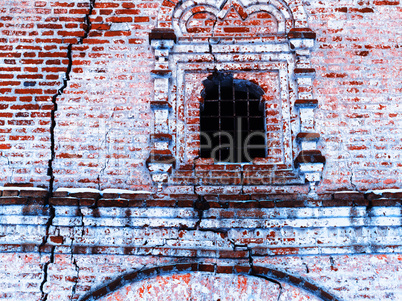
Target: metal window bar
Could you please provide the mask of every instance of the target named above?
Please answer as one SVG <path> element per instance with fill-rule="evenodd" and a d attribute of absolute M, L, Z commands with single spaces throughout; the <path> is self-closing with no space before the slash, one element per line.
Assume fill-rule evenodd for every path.
<path fill-rule="evenodd" d="M 260 105 L 260 99 L 250 98 L 250 90 L 249 86 L 245 92 L 236 89 L 236 85 L 232 82 L 230 86 L 224 85 L 220 80 L 213 95 L 207 95 L 202 109 L 200 115 L 200 130 L 207 135 L 202 135 L 201 148 L 201 158 L 213 158 L 219 162 L 242 163 L 251 162 L 254 158 L 261 157 L 266 157 L 265 124 L 264 110 Z M 228 143 L 229 148 L 225 148 Z"/>

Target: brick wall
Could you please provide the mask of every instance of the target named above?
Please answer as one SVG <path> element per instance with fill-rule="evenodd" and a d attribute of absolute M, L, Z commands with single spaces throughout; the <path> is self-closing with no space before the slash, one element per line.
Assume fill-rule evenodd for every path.
<path fill-rule="evenodd" d="M 400 158 L 402 137 L 400 95 L 401 38 L 398 30 L 402 15 L 400 1 L 272 1 L 286 13 L 285 2 L 296 19 L 277 22 L 271 13 L 246 10 L 239 0 L 226 3 L 222 9 L 229 12 L 216 20 L 210 6 L 193 11 L 176 42 L 187 51 L 175 56 L 169 90 L 154 84 L 154 77 L 168 75 L 168 64 L 149 42 L 152 29 L 171 27 L 177 1 L 17 1 L 3 0 L 0 10 L 0 228 L 0 298 L 7 300 L 112 300 L 128 298 L 148 300 L 163 299 L 168 289 L 181 296 L 229 299 L 232 295 L 241 300 L 251 297 L 288 300 L 402 300 L 401 273 L 401 167 Z M 237 70 L 231 62 L 224 62 L 237 78 L 250 79 L 263 88 L 266 111 L 277 101 L 270 125 L 287 129 L 289 139 L 280 139 L 282 132 L 272 133 L 274 155 L 251 165 L 221 165 L 198 159 L 197 125 L 202 80 L 213 70 L 188 73 L 182 86 L 175 85 L 180 69 L 176 64 L 213 65 L 228 56 L 240 65 L 249 60 L 257 64 L 260 53 L 238 53 L 240 41 L 247 41 L 256 49 L 261 41 L 281 45 L 284 36 L 271 34 L 294 25 L 316 33 L 316 42 L 308 60 L 289 63 L 302 66 L 296 86 L 292 73 L 289 82 L 289 103 L 279 103 L 282 79 L 265 72 Z M 296 168 L 281 160 L 283 154 L 294 160 L 301 148 L 296 137 L 305 120 L 309 122 L 306 128 L 319 134 L 318 150 L 327 158 L 322 178 L 315 194 L 308 195 L 309 189 Z M 167 185 L 155 186 L 147 165 L 154 144 L 166 145 L 167 141 L 155 142 L 158 137 L 169 140 L 166 150 L 176 154 L 176 165 L 170 168 Z M 165 96 L 171 101 L 169 126 L 164 125 L 174 136 L 154 136 L 164 110 L 155 113 L 155 98 Z M 318 108 L 299 120 L 298 110 L 293 107 L 297 93 L 302 96 L 302 106 L 310 106 L 312 97 L 318 100 Z M 230 37 L 226 53 L 214 54 L 213 49 L 218 41 Z M 312 87 L 309 81 L 313 67 L 316 72 Z"/>
<path fill-rule="evenodd" d="M 37 185 L 48 185 L 49 177 L 54 176 L 56 186 L 107 188 L 115 187 L 141 189 L 151 185 L 144 163 L 148 155 L 149 135 L 152 131 L 152 118 L 149 103 L 152 97 L 152 81 L 150 74 L 154 64 L 154 57 L 148 43 L 148 34 L 169 5 L 159 9 L 160 3 L 156 1 L 129 2 L 79 1 L 68 3 L 44 1 L 25 1 L 15 7 L 8 1 L 3 6 L 2 13 L 1 110 L 1 182 L 33 182 Z M 401 184 L 398 177 L 400 144 L 399 71 L 400 38 L 397 31 L 401 8 L 398 1 L 372 1 L 324 3 L 310 1 L 303 6 L 309 17 L 309 25 L 317 34 L 317 45 L 312 54 L 312 66 L 316 69 L 315 94 L 319 102 L 314 121 L 321 136 L 320 149 L 328 160 L 319 190 L 323 192 L 340 189 L 398 188 Z M 236 29 L 268 27 L 266 15 L 256 13 L 243 20 L 242 9 L 238 7 L 240 13 L 232 9 L 225 20 L 217 22 L 215 36 L 221 36 L 220 31 L 237 36 Z M 205 26 L 207 36 L 212 14 L 198 13 L 188 23 L 189 28 Z M 55 116 L 53 127 L 51 117 L 54 112 Z M 53 168 L 48 171 L 49 159 Z M 255 32 L 242 34 L 259 35 Z"/>
<path fill-rule="evenodd" d="M 340 1 L 322 4 L 311 0 L 310 5 L 306 7 L 310 15 L 310 27 L 318 33 L 318 47 L 312 58 L 312 63 L 318 70 L 315 84 L 316 94 L 321 103 L 317 113 L 317 123 L 324 137 L 323 148 L 328 163 L 324 177 L 323 186 L 346 187 L 366 190 L 372 187 L 400 187 L 402 182 L 398 174 L 401 167 L 399 163 L 401 144 L 401 129 L 400 124 L 401 112 L 399 98 L 401 86 L 397 78 L 401 63 L 399 58 L 401 51 L 401 40 L 397 30 L 401 17 L 401 6 L 399 1 Z"/>
<path fill-rule="evenodd" d="M 52 123 L 51 118 L 56 95 L 63 90 L 65 75 L 68 71 L 69 55 L 68 45 L 77 43 L 80 37 L 84 36 L 85 21 L 84 16 L 88 13 L 89 2 L 72 1 L 68 3 L 44 1 L 25 1 L 19 2 L 6 0 L 2 2 L 1 17 L 1 50 L 0 73 L 1 83 L 0 97 L 1 119 L 0 123 L 1 139 L 1 168 L 0 179 L 1 183 L 12 182 L 32 182 L 38 185 L 47 185 L 49 180 L 48 173 L 48 162 L 51 157 L 51 139 L 50 130 Z"/>
<path fill-rule="evenodd" d="M 55 129 L 56 153 L 54 169 L 56 186 L 107 187 L 140 187 L 150 184 L 145 169 L 145 161 L 148 155 L 148 144 L 150 129 L 150 117 L 149 104 L 152 85 L 150 74 L 153 62 L 153 57 L 148 45 L 148 33 L 154 26 L 157 12 L 155 1 L 144 1 L 133 3 L 129 1 L 109 2 L 97 1 L 91 16 L 91 32 L 81 45 L 73 46 L 72 53 L 73 66 L 69 85 L 60 99 L 56 117 L 58 124 Z"/>

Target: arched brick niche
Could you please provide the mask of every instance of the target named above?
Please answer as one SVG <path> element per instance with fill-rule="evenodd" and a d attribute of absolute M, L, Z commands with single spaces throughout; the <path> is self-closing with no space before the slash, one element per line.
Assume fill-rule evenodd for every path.
<path fill-rule="evenodd" d="M 151 104 L 154 115 L 154 128 L 151 136 L 152 148 L 147 165 L 154 183 L 160 187 L 165 184 L 207 186 L 212 194 L 222 185 L 232 185 L 235 193 L 241 193 L 243 186 L 290 185 L 302 185 L 309 182 L 310 194 L 315 195 L 315 185 L 320 181 L 325 161 L 317 147 L 320 135 L 315 132 L 314 113 L 317 103 L 313 96 L 313 82 L 315 71 L 310 62 L 311 51 L 314 47 L 315 35 L 308 27 L 307 17 L 300 1 L 261 1 L 233 0 L 205 1 L 165 1 L 158 18 L 158 28 L 153 29 L 149 37 L 155 56 L 155 68 L 152 72 L 154 80 L 154 99 Z M 238 80 L 250 81 L 263 89 L 267 156 L 263 158 L 256 158 L 249 164 L 216 164 L 213 159 L 200 158 L 200 108 L 203 101 L 203 82 L 218 71 Z M 205 171 L 212 171 L 214 175 L 210 181 L 203 175 Z"/>
<path fill-rule="evenodd" d="M 302 279 L 278 271 L 263 267 L 231 266 L 224 266 L 196 263 L 184 263 L 174 265 L 158 267 L 134 272 L 119 277 L 108 284 L 93 291 L 80 299 L 82 301 L 103 300 L 101 301 L 114 300 L 219 300 L 274 300 L 285 301 L 289 300 L 308 301 L 334 301 L 339 299 L 314 285 Z"/>

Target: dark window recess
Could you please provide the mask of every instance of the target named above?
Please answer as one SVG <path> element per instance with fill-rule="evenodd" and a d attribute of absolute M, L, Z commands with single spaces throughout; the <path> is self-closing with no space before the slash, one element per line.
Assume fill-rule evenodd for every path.
<path fill-rule="evenodd" d="M 245 80 L 233 79 L 232 74 L 215 73 L 202 82 L 205 88 L 202 93 L 204 102 L 201 107 L 200 118 L 201 144 L 201 158 L 212 158 L 219 162 L 229 162 L 234 163 L 251 162 L 255 157 L 263 158 L 267 156 L 266 143 L 265 122 L 264 105 L 262 101 L 263 90 L 257 85 Z"/>

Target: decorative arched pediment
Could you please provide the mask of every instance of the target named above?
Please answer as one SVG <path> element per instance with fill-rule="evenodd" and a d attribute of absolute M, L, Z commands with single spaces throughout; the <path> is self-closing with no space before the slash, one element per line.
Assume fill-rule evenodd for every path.
<path fill-rule="evenodd" d="M 293 26 L 293 20 L 291 12 L 287 7 L 283 6 L 279 8 L 272 3 L 263 3 L 247 1 L 248 2 L 252 2 L 247 6 L 243 5 L 240 0 L 228 0 L 223 7 L 218 7 L 219 3 L 212 0 L 207 0 L 200 2 L 187 1 L 176 8 L 173 14 L 173 28 L 178 36 L 184 36 L 187 32 L 187 23 L 194 14 L 204 12 L 214 15 L 216 19 L 223 19 L 233 7 L 244 21 L 246 19 L 252 14 L 258 12 L 266 12 L 272 15 L 275 19 L 278 25 L 278 34 L 286 34 Z"/>
<path fill-rule="evenodd" d="M 209 13 L 217 19 L 224 19 L 228 12 L 233 8 L 239 13 L 240 17 L 244 20 L 254 13 L 261 12 L 269 13 L 276 21 L 278 25 L 278 34 L 287 34 L 293 28 L 303 28 L 307 27 L 307 17 L 302 4 L 299 0 L 294 1 L 274 0 L 269 1 L 249 0 L 211 0 L 191 1 L 171 2 L 164 1 L 169 4 L 167 6 L 166 3 L 158 17 L 158 27 L 174 29 L 177 36 L 180 37 L 187 34 L 187 23 L 195 14 L 202 13 Z"/>

